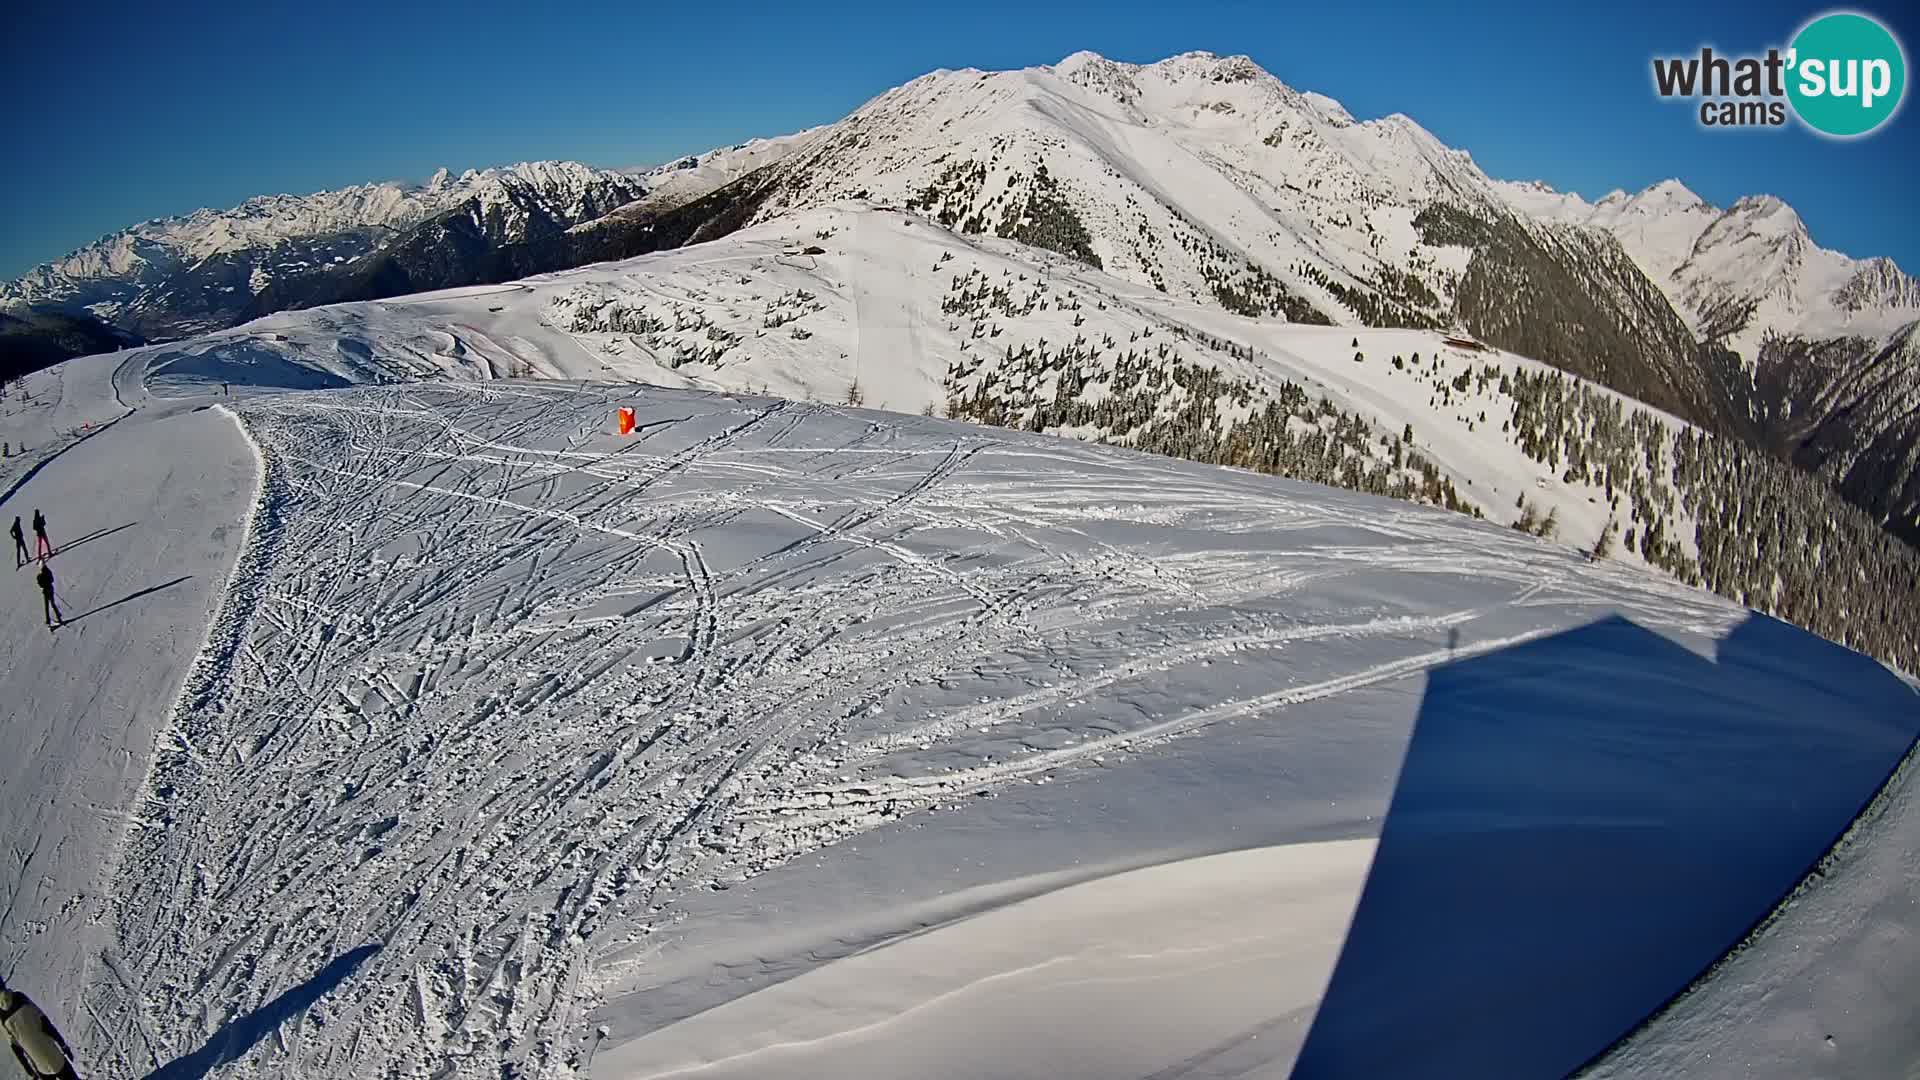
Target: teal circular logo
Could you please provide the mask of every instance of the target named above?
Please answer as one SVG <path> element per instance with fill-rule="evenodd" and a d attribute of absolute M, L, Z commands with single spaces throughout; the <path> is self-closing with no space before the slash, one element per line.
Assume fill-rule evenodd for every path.
<path fill-rule="evenodd" d="M 1823 134 L 1842 138 L 1867 134 L 1885 123 L 1896 112 L 1904 95 L 1906 68 L 1903 50 L 1890 31 L 1872 17 L 1843 11 L 1818 17 L 1802 28 L 1792 41 L 1789 54 L 1788 98 L 1803 123 Z"/>

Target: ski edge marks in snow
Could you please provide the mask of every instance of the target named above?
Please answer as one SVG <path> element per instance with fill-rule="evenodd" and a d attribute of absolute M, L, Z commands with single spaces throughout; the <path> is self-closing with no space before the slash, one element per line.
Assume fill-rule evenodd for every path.
<path fill-rule="evenodd" d="M 184 715 L 216 700 L 224 686 L 250 613 L 257 605 L 257 586 L 265 581 L 264 568 L 270 561 L 269 543 L 265 541 L 258 525 L 270 507 L 269 459 L 238 414 L 226 405 L 217 405 L 212 409 L 224 415 L 233 425 L 248 450 L 254 474 L 254 495 L 241 521 L 242 533 L 234 558 L 193 660 L 189 664 L 165 720 L 156 727 L 154 742 L 137 789 L 136 806 L 151 805 L 154 800 L 154 781 L 161 768 L 169 739 L 179 739 Z M 118 849 L 120 862 L 114 869 L 115 884 L 109 894 L 116 897 L 127 895 L 120 882 L 129 871 L 130 834 L 144 814 L 136 813 L 124 824 Z M 115 910 L 116 923 L 124 912 Z"/>

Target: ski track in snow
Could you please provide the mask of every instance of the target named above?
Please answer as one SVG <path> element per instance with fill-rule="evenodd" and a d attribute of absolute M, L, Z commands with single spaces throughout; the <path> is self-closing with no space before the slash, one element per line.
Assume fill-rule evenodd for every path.
<path fill-rule="evenodd" d="M 1646 624 L 1715 631 L 1733 615 L 1714 599 L 1626 570 L 1572 570 L 1573 557 L 1456 515 L 1069 443 L 815 405 L 645 389 L 512 383 L 411 386 L 254 397 L 238 408 L 267 467 L 255 530 L 157 763 L 115 902 L 122 940 L 110 968 L 125 990 L 94 989 L 99 1074 L 134 1077 L 200 1048 L 214 1033 L 360 945 L 380 944 L 353 977 L 222 1075 L 499 1075 L 504 1061 L 541 1076 L 572 1072 L 587 1011 L 607 993 L 594 963 L 675 917 L 674 896 L 733 883 L 785 859 L 913 812 L 1080 767 L 1236 717 L 1282 724 L 1289 705 L 1418 675 L 1435 664 L 1567 626 L 1570 608 L 1632 606 Z M 1285 681 L 1156 714 L 1127 693 L 1229 658 L 1277 657 Z M 1440 575 L 1479 580 L 1471 606 L 1407 610 L 1379 577 Z M 637 403 L 641 432 L 624 443 L 604 432 L 615 404 Z M 1216 538 L 1198 552 L 1154 539 L 1184 523 Z"/>

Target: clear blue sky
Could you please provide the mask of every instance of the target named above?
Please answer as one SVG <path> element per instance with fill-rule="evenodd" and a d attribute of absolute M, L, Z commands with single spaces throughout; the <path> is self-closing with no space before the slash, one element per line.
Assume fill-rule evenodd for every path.
<path fill-rule="evenodd" d="M 417 9 L 400 2 L 123 4 L 26 1 L 8 14 L 0 52 L 0 87 L 9 106 L 6 168 L 0 168 L 0 276 L 10 276 L 140 219 L 231 205 L 255 193 L 297 192 L 538 158 L 571 158 L 607 166 L 640 164 L 837 119 L 883 90 L 937 67 L 1007 68 L 1052 62 L 1080 48 L 1141 62 L 1191 49 L 1247 54 L 1290 85 L 1335 96 L 1361 119 L 1403 111 L 1500 178 L 1539 180 L 1592 197 L 1675 175 L 1720 206 L 1754 191 L 1781 195 L 1801 212 L 1818 243 L 1857 255 L 1885 254 L 1920 273 L 1915 194 L 1920 156 L 1920 110 L 1912 102 L 1879 134 L 1849 143 L 1822 140 L 1798 130 L 1715 134 L 1698 129 L 1687 106 L 1653 98 L 1648 60 L 1713 45 L 1730 53 L 1780 45 L 1820 7 L 1748 3 L 1650 5 L 1646 14 L 1588 5 L 1576 16 L 1535 0 L 1466 14 L 1444 5 L 1323 4 L 1301 11 L 1278 3 L 999 3 L 784 5 L 470 3 Z M 1911 54 L 1920 53 L 1920 21 L 1902 5 L 1857 6 L 1891 23 Z"/>

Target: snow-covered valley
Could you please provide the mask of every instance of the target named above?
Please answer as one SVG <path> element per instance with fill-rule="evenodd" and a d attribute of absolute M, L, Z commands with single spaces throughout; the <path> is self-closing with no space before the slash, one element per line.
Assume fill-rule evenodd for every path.
<path fill-rule="evenodd" d="M 21 596 L 8 606 L 10 735 L 37 748 L 5 778 L 12 870 L 0 945 L 10 984 L 32 987 L 66 1027 L 90 1075 L 1116 1075 L 1448 1074 L 1466 1060 L 1533 1074 L 1574 1069 L 1686 986 L 1798 882 L 1881 784 L 1920 724 L 1911 687 L 1870 661 L 1691 589 L 1455 512 L 1033 434 L 777 398 L 604 382 L 468 381 L 305 389 L 365 379 L 353 346 L 294 364 L 292 325 L 218 345 L 85 358 L 38 377 L 64 410 L 116 393 L 131 415 L 45 462 L 6 506 L 42 506 L 76 544 L 53 558 L 77 620 L 49 635 Z M 598 363 L 558 337 L 512 344 L 526 362 Z M 132 698 L 93 689 L 99 672 L 150 683 Z M 1882 938 L 1911 921 L 1867 905 Z M 636 409 L 635 435 L 612 432 L 620 406 Z"/>

